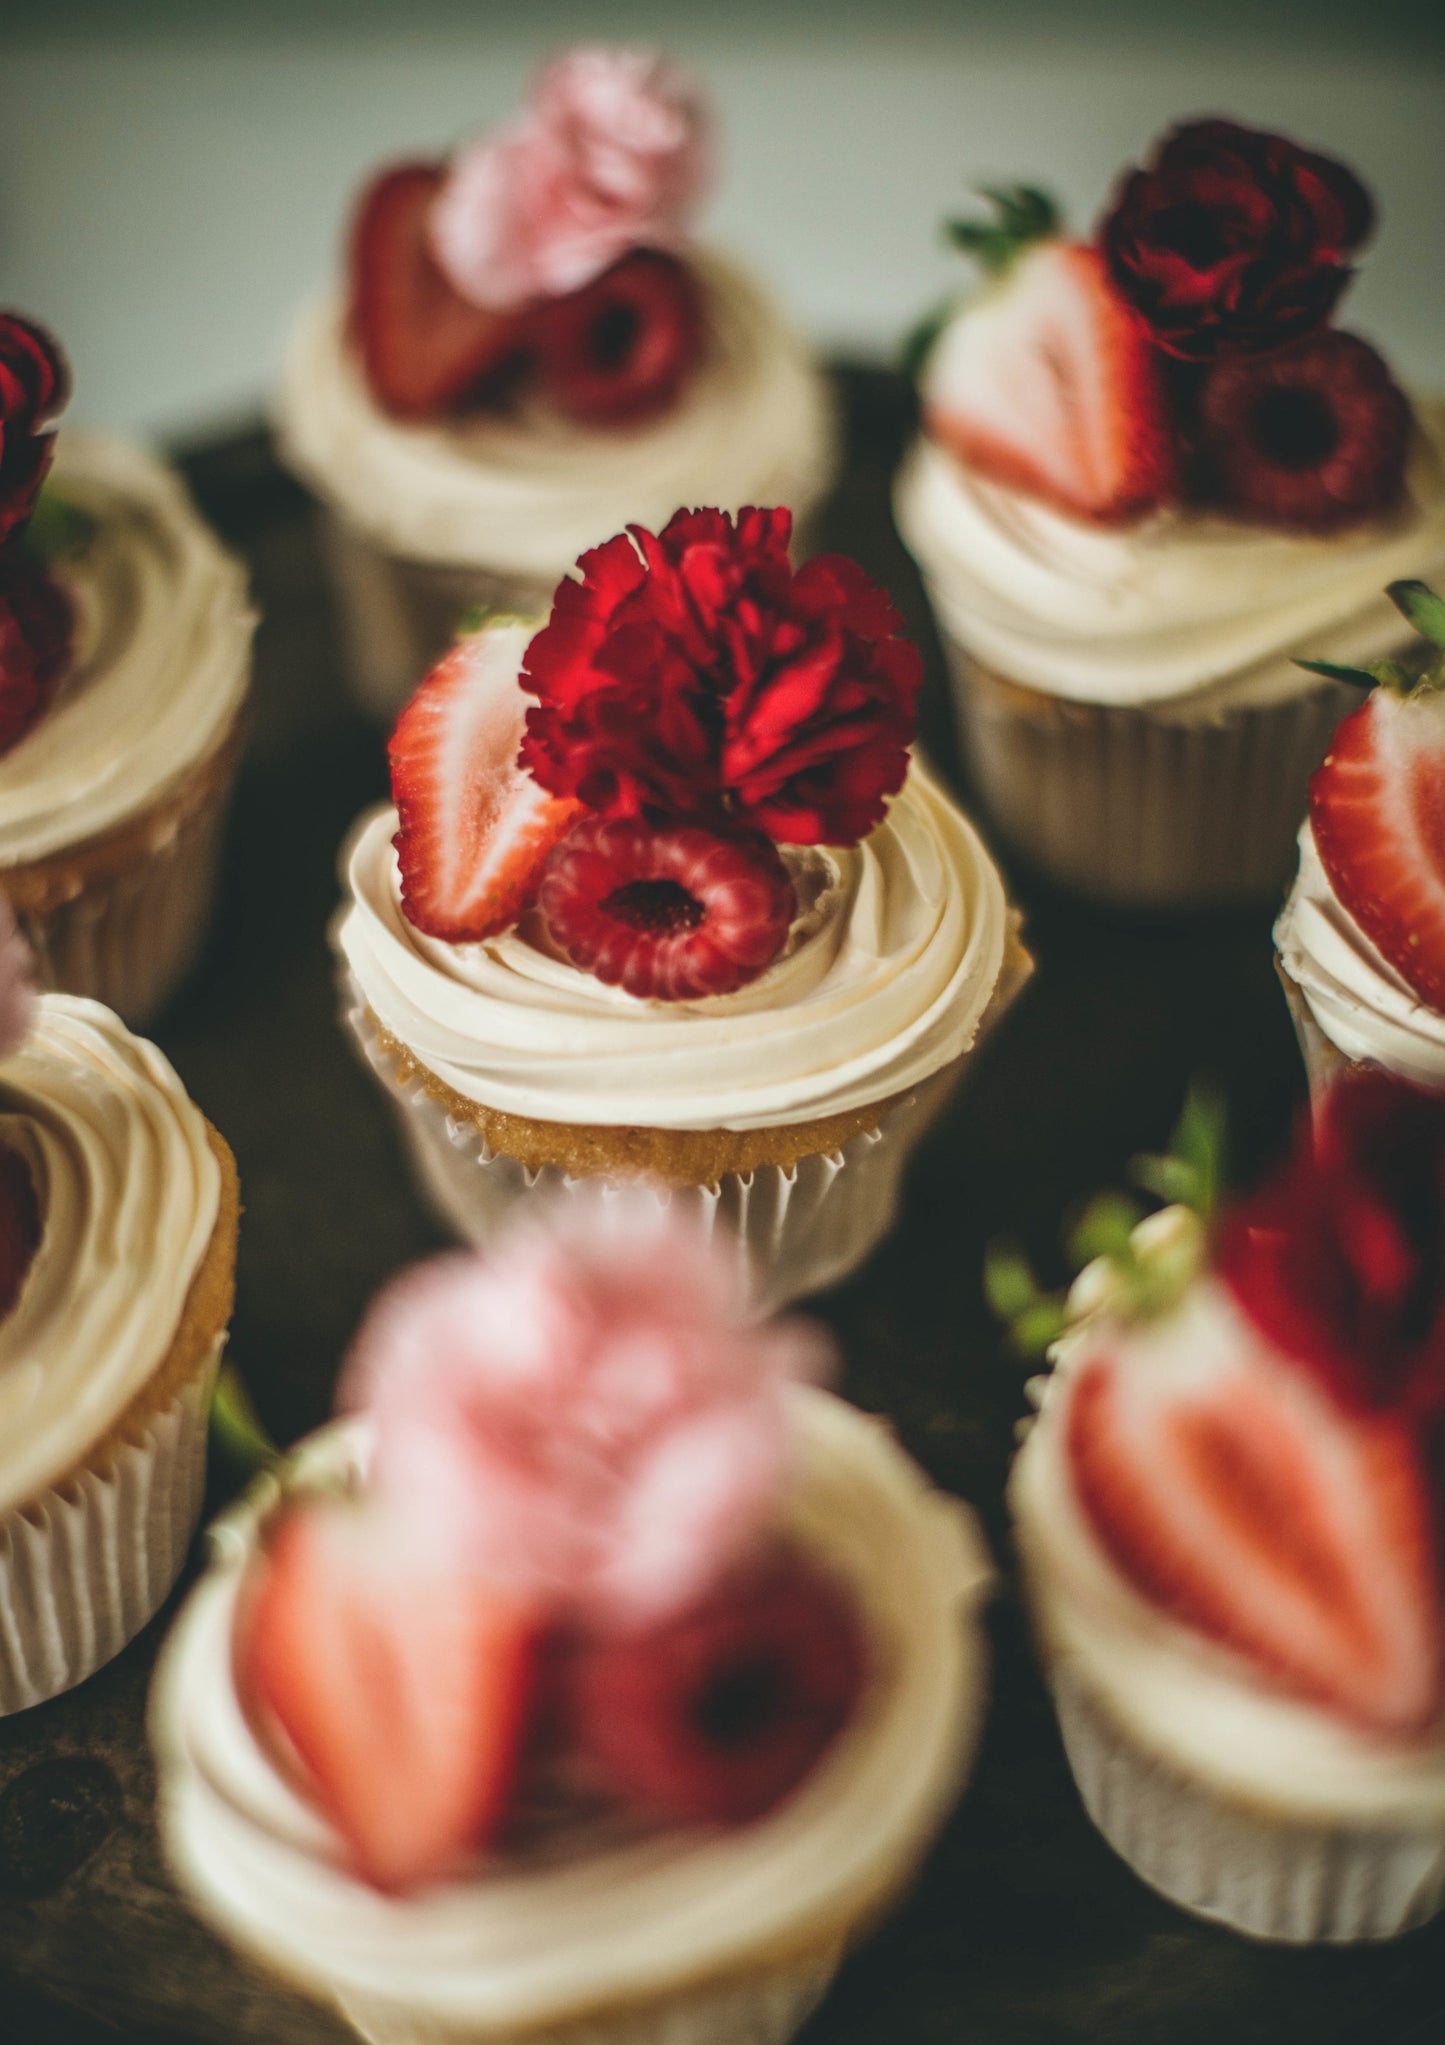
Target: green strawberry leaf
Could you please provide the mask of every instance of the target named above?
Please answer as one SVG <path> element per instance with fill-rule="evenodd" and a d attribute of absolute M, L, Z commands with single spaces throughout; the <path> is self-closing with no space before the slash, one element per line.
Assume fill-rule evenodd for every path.
<path fill-rule="evenodd" d="M 935 343 L 952 316 L 954 309 L 952 302 L 944 302 L 923 317 L 909 332 L 902 343 L 899 360 L 901 372 L 911 380 L 915 380 L 921 371 Z"/>
<path fill-rule="evenodd" d="M 25 530 L 24 543 L 29 552 L 48 568 L 64 556 L 77 552 L 88 543 L 97 526 L 93 516 L 60 495 L 51 487 L 43 487 Z"/>
<path fill-rule="evenodd" d="M 1406 692 L 1414 685 L 1415 678 L 1397 661 L 1387 659 L 1359 667 L 1349 666 L 1323 661 L 1295 660 L 1293 664 L 1302 669 L 1367 690 L 1379 685 Z"/>
<path fill-rule="evenodd" d="M 985 1297 L 992 1312 L 1000 1319 L 1011 1322 L 1034 1305 L 1041 1295 L 1030 1265 L 1016 1243 L 997 1238 L 986 1247 L 983 1278 Z"/>
<path fill-rule="evenodd" d="M 1422 581 L 1415 579 L 1393 581 L 1385 592 L 1395 606 L 1419 634 L 1437 648 L 1445 652 L 1445 599 Z"/>
<path fill-rule="evenodd" d="M 972 258 L 987 275 L 996 276 L 1005 272 L 1024 248 L 1059 233 L 1062 219 L 1052 196 L 1033 186 L 978 187 L 978 194 L 993 210 L 993 218 L 949 220 L 944 231 L 955 247 Z"/>
<path fill-rule="evenodd" d="M 248 1473 L 275 1468 L 282 1460 L 281 1453 L 261 1423 L 245 1383 L 235 1365 L 226 1362 L 218 1374 L 211 1405 L 210 1426 L 212 1438 L 227 1460 Z"/>
<path fill-rule="evenodd" d="M 1066 1246 L 1070 1258 L 1079 1269 L 1100 1257 L 1131 1259 L 1130 1233 L 1144 1215 L 1141 1205 L 1127 1194 L 1104 1192 L 1090 1200 L 1068 1236 Z"/>

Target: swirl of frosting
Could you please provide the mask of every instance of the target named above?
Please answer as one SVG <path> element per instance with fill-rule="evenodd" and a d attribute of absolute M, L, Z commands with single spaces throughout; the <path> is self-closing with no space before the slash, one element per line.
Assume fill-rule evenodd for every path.
<path fill-rule="evenodd" d="M 1077 1499 L 1065 1439 L 1072 1366 L 1089 1344 L 1067 1337 L 1038 1415 L 1015 1462 L 1008 1491 L 1037 1627 L 1050 1654 L 1068 1662 L 1116 1721 L 1150 1753 L 1181 1770 L 1258 1804 L 1307 1820 L 1432 1827 L 1445 1820 L 1445 1725 L 1418 1743 L 1392 1742 L 1253 1679 L 1248 1664 L 1164 1615 L 1121 1576 L 1093 1533 Z M 1221 1286 L 1201 1280 L 1165 1324 L 1130 1331 L 1130 1344 L 1167 1343 L 1170 1353 L 1197 1355 L 1202 1369 L 1253 1340 Z"/>
<path fill-rule="evenodd" d="M 904 1880 L 968 1767 L 984 1703 L 984 1650 L 975 1615 L 991 1573 L 969 1511 L 931 1488 L 883 1426 L 823 1391 L 795 1386 L 788 1398 L 798 1451 L 787 1529 L 852 1586 L 874 1647 L 875 1673 L 853 1718 L 804 1784 L 764 1819 L 733 1829 L 676 1828 L 639 1834 L 608 1825 L 571 1834 L 532 1854 L 401 1899 L 369 1889 L 347 1871 L 341 1843 L 326 1820 L 288 1784 L 254 1733 L 235 1692 L 232 1646 L 238 1589 L 274 1486 L 235 1511 L 212 1536 L 217 1560 L 182 1614 L 157 1671 L 150 1726 L 159 1759 L 161 1823 L 171 1860 L 198 1906 L 237 1943 L 322 1994 L 383 1998 L 435 2023 L 512 2033 L 664 1994 L 837 1943 Z M 351 1423 L 312 1437 L 307 1460 L 318 1478 L 365 1458 L 364 1424 Z"/>
<path fill-rule="evenodd" d="M 915 763 L 883 822 L 858 848 L 807 855 L 825 865 L 827 884 L 786 950 L 759 978 L 732 994 L 688 1003 L 641 1000 L 532 945 L 518 930 L 481 944 L 449 945 L 417 933 L 402 915 L 390 807 L 363 817 L 342 859 L 350 895 L 335 934 L 359 990 L 382 1025 L 451 1089 L 496 1110 L 545 1121 L 677 1129 L 753 1129 L 824 1117 L 874 1103 L 919 1083 L 971 1047 L 1003 969 L 1009 918 L 1001 880 L 969 823 Z"/>
<path fill-rule="evenodd" d="M 923 570 L 935 610 L 951 637 L 999 674 L 1068 699 L 1117 706 L 1199 697 L 1202 714 L 1236 703 L 1264 704 L 1318 685 L 1293 665 L 1295 655 L 1355 664 L 1397 653 L 1410 642 L 1411 631 L 1381 592 L 1402 575 L 1429 578 L 1445 568 L 1445 408 L 1419 406 L 1404 507 L 1392 517 L 1324 538 L 1289 534 L 1193 511 L 1164 511 L 1124 530 L 1093 525 L 1058 513 L 1036 498 L 986 480 L 929 439 L 920 437 L 901 469 L 894 496 L 898 529 Z"/>
<path fill-rule="evenodd" d="M 12 1311 L 0 1323 L 0 1512 L 11 1510 L 67 1476 L 120 1417 L 168 1355 L 189 1289 L 216 1225 L 221 1172 L 207 1140 L 205 1121 L 156 1047 L 130 1034 L 109 1010 L 89 1000 L 53 994 L 39 998 L 37 1023 L 23 1047 L 0 1065 L 0 1141 L 24 1158 L 35 1186 L 42 1224 L 40 1241 Z"/>
<path fill-rule="evenodd" d="M 1309 823 L 1300 830 L 1300 872 L 1273 933 L 1283 967 L 1300 989 L 1322 1033 L 1351 1061 L 1373 1063 L 1431 1090 L 1445 1091 L 1445 1015 L 1428 1006 L 1376 948 L 1338 898 L 1320 860 Z"/>
<path fill-rule="evenodd" d="M 800 520 L 828 487 L 836 461 L 834 424 L 825 388 L 799 342 L 751 281 L 713 255 L 694 258 L 707 298 L 711 346 L 675 405 L 657 420 L 624 429 L 582 426 L 538 406 L 430 427 L 390 420 L 372 401 L 346 340 L 343 310 L 335 301 L 315 309 L 299 326 L 283 375 L 277 420 L 283 454 L 292 467 L 375 543 L 395 554 L 439 563 L 482 566 L 549 583 L 561 580 L 582 552 L 634 521 L 657 531 L 680 506 L 790 505 Z"/>
<path fill-rule="evenodd" d="M 50 709 L 0 761 L 0 867 L 20 864 L 100 834 L 149 808 L 222 740 L 236 718 L 248 681 L 254 616 L 247 603 L 245 570 L 219 544 L 195 512 L 181 480 L 154 456 L 131 443 L 63 432 L 48 486 L 96 522 L 88 540 L 53 570 L 76 606 L 78 643 L 70 668 Z"/>

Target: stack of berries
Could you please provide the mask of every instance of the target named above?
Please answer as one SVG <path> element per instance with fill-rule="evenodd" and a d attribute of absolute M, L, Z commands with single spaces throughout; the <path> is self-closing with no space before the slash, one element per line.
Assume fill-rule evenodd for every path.
<path fill-rule="evenodd" d="M 58 346 L 44 330 L 14 313 L 0 313 L 0 755 L 12 748 L 45 710 L 68 659 L 73 623 L 69 601 L 25 543 L 32 514 L 53 455 L 54 433 L 45 429 L 65 405 L 69 392 L 68 370 Z"/>
<path fill-rule="evenodd" d="M 629 422 L 662 409 L 674 399 L 700 355 L 706 330 L 700 286 L 679 251 L 704 182 L 703 116 L 693 89 L 658 57 L 582 46 L 544 68 L 526 114 L 461 153 L 453 163 L 406 162 L 380 173 L 360 200 L 351 250 L 350 322 L 370 390 L 379 406 L 397 417 L 421 421 L 451 417 L 535 390 L 559 413 L 585 423 Z"/>
<path fill-rule="evenodd" d="M 796 912 L 793 882 L 778 846 L 854 845 L 872 829 L 905 779 L 921 662 L 886 594 L 845 557 L 817 557 L 795 572 L 789 562 L 790 512 L 746 509 L 735 519 L 714 509 L 678 513 L 659 536 L 634 526 L 581 558 L 581 579 L 561 583 L 549 624 L 529 641 L 530 627 L 496 622 L 459 644 L 419 689 L 397 724 L 390 748 L 405 915 L 420 932 L 452 942 L 482 941 L 530 917 L 529 933 L 598 977 L 640 997 L 678 1001 L 728 993 L 759 975 L 782 949 Z"/>
<path fill-rule="evenodd" d="M 977 471 L 1086 520 L 1120 524 L 1177 503 L 1290 530 L 1325 534 L 1388 511 L 1402 496 L 1412 411 L 1379 354 L 1362 339 L 1328 324 L 1375 218 L 1369 194 L 1347 167 L 1274 135 L 1208 119 L 1171 131 L 1147 167 L 1128 174 L 1092 243 L 1064 240 L 1053 201 L 1029 186 L 991 193 L 996 219 L 952 223 L 950 234 L 996 282 L 963 316 L 930 323 L 921 391 L 931 433 Z"/>
<path fill-rule="evenodd" d="M 719 1264 L 699 1241 L 650 1209 L 617 1216 L 600 1207 L 548 1231 L 515 1231 L 495 1259 L 453 1254 L 402 1278 L 375 1306 L 349 1364 L 342 1397 L 369 1414 L 375 1449 L 361 1496 L 300 1492 L 285 1500 L 269 1529 L 242 1607 L 237 1663 L 243 1699 L 267 1744 L 293 1760 L 371 1882 L 397 1890 L 447 1876 L 469 1860 L 523 1846 L 536 1829 L 609 1810 L 646 1825 L 744 1822 L 772 1810 L 810 1771 L 853 1712 L 867 1669 L 862 1629 L 845 1588 L 781 1528 L 781 1502 L 789 1473 L 786 1386 L 827 1366 L 824 1339 L 805 1323 L 748 1324 Z"/>

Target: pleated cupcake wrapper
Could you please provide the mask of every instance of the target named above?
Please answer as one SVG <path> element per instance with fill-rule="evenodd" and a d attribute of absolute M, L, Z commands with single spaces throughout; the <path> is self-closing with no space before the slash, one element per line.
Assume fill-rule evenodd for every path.
<path fill-rule="evenodd" d="M 36 958 L 36 980 L 41 987 L 94 998 L 117 1012 L 131 1027 L 142 1027 L 162 1010 L 196 963 L 204 943 L 214 897 L 223 830 L 230 789 L 226 782 L 168 832 L 117 872 L 84 881 L 75 895 L 47 912 L 20 910 L 17 917 Z"/>
<path fill-rule="evenodd" d="M 337 2005 L 367 2045 L 786 2045 L 821 1998 L 839 1965 L 841 1950 L 811 1958 L 786 1969 L 741 1976 L 621 2011 L 522 2031 L 486 2029 L 473 2025 L 450 2026 L 375 1999 L 338 1991 Z"/>
<path fill-rule="evenodd" d="M 538 579 L 485 566 L 427 562 L 386 552 L 333 510 L 323 513 L 322 541 L 339 613 L 348 677 L 357 706 L 369 717 L 389 724 L 434 662 L 449 645 L 466 613 L 479 605 L 527 616 L 548 617 L 561 574 Z M 792 550 L 801 561 L 812 551 L 812 531 L 800 526 Z M 597 542 L 612 536 L 599 532 Z"/>
<path fill-rule="evenodd" d="M 1302 988 L 1277 959 L 1277 971 L 1282 984 L 1308 1077 L 1312 1109 L 1315 1115 L 1319 1114 L 1325 1096 L 1340 1077 L 1351 1071 L 1363 1069 L 1346 1055 L 1325 1033 L 1315 1017 Z"/>
<path fill-rule="evenodd" d="M 904 1166 L 919 1135 L 948 1092 L 956 1067 L 931 1077 L 885 1113 L 878 1129 L 854 1136 L 836 1152 L 805 1157 L 792 1167 L 763 1166 L 744 1174 L 726 1174 L 716 1185 L 656 1189 L 659 1202 L 694 1217 L 704 1232 L 734 1244 L 749 1295 L 760 1308 L 771 1309 L 836 1282 L 858 1265 L 890 1229 L 896 1216 Z M 548 1167 L 535 1171 L 489 1146 L 474 1122 L 452 1116 L 415 1075 L 405 1077 L 363 1000 L 351 986 L 348 1020 L 363 1052 L 393 1102 L 420 1189 L 444 1225 L 471 1243 L 484 1244 L 518 1206 L 530 1199 L 556 1200 L 585 1188 L 590 1197 L 599 1181 Z"/>
<path fill-rule="evenodd" d="M 1052 1678 L 1064 1744 L 1086 1810 L 1109 1844 L 1145 1882 L 1186 1910 L 1259 1939 L 1293 1943 L 1348 1942 L 1389 1939 L 1430 1920 L 1445 1902 L 1445 1829 L 1394 1832 L 1269 1817 L 1211 1792 L 1155 1762 L 1117 1728 L 1075 1675 L 1056 1665 Z"/>
<path fill-rule="evenodd" d="M 61 1485 L 0 1517 L 0 1716 L 28 1708 L 76 1686 L 115 1656 L 153 1617 L 178 1578 L 198 1521 L 203 1498 L 209 1403 L 224 1338 L 219 1337 L 203 1365 L 173 1400 L 150 1419 L 138 1439 L 117 1445 L 94 1468 L 84 1467 Z"/>
<path fill-rule="evenodd" d="M 943 633 L 961 736 L 981 796 L 1003 834 L 1041 872 L 1075 891 L 1118 906 L 1193 908 L 1270 899 L 1280 893 L 1297 859 L 1297 828 L 1307 808 L 1307 783 L 1340 720 L 1358 700 L 1345 685 L 1327 681 L 1277 704 L 1232 708 L 1210 722 L 1188 721 L 1165 705 L 1132 707 L 1078 705 L 994 679 Z"/>

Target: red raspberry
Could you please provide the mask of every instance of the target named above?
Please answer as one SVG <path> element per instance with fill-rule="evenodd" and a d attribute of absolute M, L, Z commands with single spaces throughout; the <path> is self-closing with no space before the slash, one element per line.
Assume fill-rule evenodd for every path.
<path fill-rule="evenodd" d="M 64 591 L 43 572 L 20 560 L 0 572 L 0 754 L 10 751 L 47 707 L 54 688 L 64 671 L 69 658 L 73 625 L 72 606 Z"/>
<path fill-rule="evenodd" d="M 1321 533 L 1337 529 L 1389 508 L 1402 489 L 1411 423 L 1410 407 L 1379 354 L 1357 336 L 1329 329 L 1272 355 L 1224 359 L 1205 376 L 1199 398 L 1199 449 L 1206 495 L 1228 511 L 1288 528 Z"/>
<path fill-rule="evenodd" d="M 617 1793 L 683 1822 L 739 1822 L 763 1815 L 802 1782 L 850 1716 L 865 1678 L 865 1649 L 856 1615 L 843 1589 L 795 1552 L 783 1551 L 717 1589 L 701 1604 L 644 1632 L 588 1643 L 578 1650 L 570 1672 L 569 1697 L 576 1744 Z"/>
<path fill-rule="evenodd" d="M 529 331 L 541 350 L 543 378 L 556 406 L 574 419 L 602 423 L 629 421 L 661 409 L 673 399 L 700 352 L 705 332 L 700 292 L 689 270 L 674 258 L 655 251 L 638 250 L 624 257 L 588 286 L 537 308 Z"/>
<path fill-rule="evenodd" d="M 790 878 L 773 844 L 758 831 L 721 835 L 697 826 L 654 827 L 641 820 L 586 817 L 551 852 L 537 900 L 548 934 L 573 963 L 640 998 L 687 1000 L 731 992 L 763 971 L 782 948 L 796 907 Z"/>

